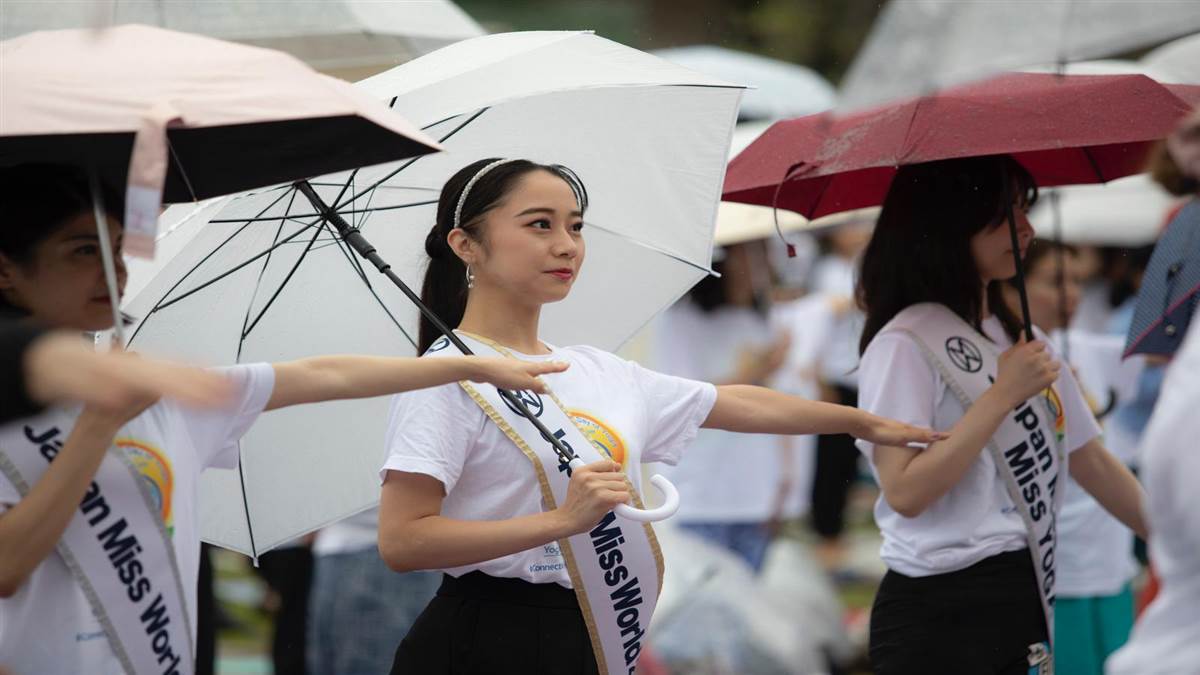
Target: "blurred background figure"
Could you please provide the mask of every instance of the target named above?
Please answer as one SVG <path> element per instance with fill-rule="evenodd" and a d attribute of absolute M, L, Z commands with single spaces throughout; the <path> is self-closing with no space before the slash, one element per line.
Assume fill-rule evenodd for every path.
<path fill-rule="evenodd" d="M 1131 582 L 1140 569 L 1134 556 L 1134 534 L 1100 506 L 1086 491 L 1067 475 L 1063 505 L 1057 520 L 1058 540 L 1056 555 L 1055 671 L 1063 675 L 1101 675 L 1105 658 L 1125 642 L 1133 625 L 1134 609 Z M 1123 361 L 1124 337 L 1069 329 L 1082 296 L 1083 265 L 1076 247 L 1039 238 L 1030 247 L 1023 262 L 1031 318 L 1070 359 L 1070 365 L 1093 412 L 1104 427 L 1104 416 L 1116 402 L 1129 398 L 1135 392 L 1145 359 L 1139 356 Z M 1011 280 L 1003 293 L 1014 314 L 1020 313 L 1019 296 Z M 1133 461 L 1132 448 L 1108 446 L 1127 465 Z"/>
<path fill-rule="evenodd" d="M 389 569 L 380 557 L 377 544 L 378 510 L 373 508 L 320 530 L 312 547 L 313 575 L 308 611 L 307 668 L 314 675 L 353 675 L 387 672 L 391 666 L 397 641 L 407 633 L 426 604 L 433 598 L 441 579 L 436 572 L 396 573 Z"/>
<path fill-rule="evenodd" d="M 830 402 L 853 406 L 857 405 L 858 389 L 858 346 L 863 324 L 863 316 L 853 299 L 859 258 L 871 236 L 876 210 L 851 215 L 829 230 L 821 239 L 823 254 L 814 265 L 810 287 L 812 292 L 827 295 L 834 311 L 834 317 L 819 357 L 822 398 Z M 837 577 L 851 574 L 846 567 L 846 547 L 842 536 L 846 526 L 846 506 L 851 487 L 859 475 L 858 466 L 859 454 L 850 435 L 821 435 L 816 442 L 816 460 L 811 497 L 811 521 L 813 529 L 819 538 L 818 555 L 825 567 Z"/>
<path fill-rule="evenodd" d="M 714 270 L 722 276 L 705 276 L 682 300 L 664 312 L 655 335 L 654 367 L 667 374 L 727 384 L 764 384 L 782 365 L 791 345 L 789 333 L 772 331 L 768 316 L 772 280 L 762 240 L 726 245 L 714 257 Z M 738 554 L 755 572 L 761 567 L 771 534 L 768 524 L 778 519 L 779 510 L 791 486 L 784 473 L 776 438 L 763 435 L 736 435 L 718 430 L 702 429 L 688 451 L 688 461 L 666 471 L 681 493 L 682 504 L 675 519 L 685 529 Z"/>

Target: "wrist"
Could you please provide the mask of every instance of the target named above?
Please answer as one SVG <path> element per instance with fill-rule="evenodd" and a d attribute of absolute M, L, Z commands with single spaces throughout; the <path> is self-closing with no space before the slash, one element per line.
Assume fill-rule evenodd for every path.
<path fill-rule="evenodd" d="M 1014 409 L 1020 405 L 1023 401 L 998 382 L 985 391 L 981 399 L 986 398 L 1002 408 L 1006 411 Z"/>
<path fill-rule="evenodd" d="M 573 534 L 571 526 L 570 520 L 561 507 L 541 513 L 545 521 L 546 533 L 552 540 L 556 540 L 566 538 Z"/>
<path fill-rule="evenodd" d="M 479 357 L 467 356 L 454 357 L 459 365 L 457 372 L 457 380 L 483 381 L 483 369 Z"/>

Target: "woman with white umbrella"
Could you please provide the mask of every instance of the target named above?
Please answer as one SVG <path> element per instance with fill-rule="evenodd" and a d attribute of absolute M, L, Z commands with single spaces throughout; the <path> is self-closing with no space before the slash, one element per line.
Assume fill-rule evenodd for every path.
<path fill-rule="evenodd" d="M 577 459 L 566 465 L 508 399 L 488 387 L 448 386 L 394 399 L 388 437 L 389 455 L 382 469 L 379 546 L 383 557 L 394 570 L 440 569 L 446 572 L 442 587 L 397 650 L 393 673 L 458 673 L 627 672 L 635 666 L 658 592 L 662 560 L 651 529 L 614 516 L 627 501 L 637 504 L 638 467 L 644 461 L 675 463 L 701 426 L 751 433 L 797 434 L 844 431 L 885 443 L 929 442 L 944 436 L 844 407 L 809 401 L 748 385 L 718 386 L 659 374 L 592 347 L 554 347 L 539 340 L 539 318 L 544 305 L 566 298 L 581 270 L 585 249 L 583 217 L 588 197 L 581 181 L 568 169 L 517 159 L 484 159 L 455 172 L 442 189 L 435 224 L 425 241 L 430 260 L 422 298 L 475 353 L 501 354 L 536 363 L 556 359 L 569 363 L 572 376 L 551 378 L 548 397 L 521 392 L 522 403 L 553 437 L 573 450 Z M 434 361 L 450 351 L 432 323 L 422 319 L 419 349 Z M 595 307 L 596 312 L 620 311 L 620 307 Z"/>
<path fill-rule="evenodd" d="M 59 408 L 0 427 L 0 661 L 21 673 L 95 673 L 192 672 L 199 537 L 197 530 L 196 484 L 203 468 L 236 466 L 239 439 L 264 410 L 328 400 L 376 396 L 468 378 L 492 381 L 501 386 L 541 388 L 536 376 L 565 368 L 562 364 L 463 358 L 441 361 L 349 356 L 326 356 L 284 363 L 240 365 L 224 370 L 232 395 L 226 405 L 208 411 L 145 394 L 116 409 L 91 406 Z M 0 171 L 6 226 L 0 230 L 0 308 L 51 328 L 81 332 L 111 329 L 112 317 L 86 173 L 65 167 L 26 165 Z M 112 248 L 121 251 L 120 196 L 105 194 Z M 118 281 L 123 283 L 124 267 L 118 264 Z"/>

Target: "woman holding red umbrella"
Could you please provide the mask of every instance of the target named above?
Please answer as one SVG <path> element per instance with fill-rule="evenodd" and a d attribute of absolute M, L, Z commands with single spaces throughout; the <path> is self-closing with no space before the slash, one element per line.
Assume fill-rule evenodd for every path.
<path fill-rule="evenodd" d="M 1034 237 L 1024 211 L 1036 200 L 1036 184 L 1028 172 L 1009 156 L 984 156 L 901 166 L 891 184 L 876 230 L 864 254 L 858 296 L 867 317 L 861 343 L 860 406 L 873 413 L 951 431 L 950 437 L 921 449 L 858 442 L 883 490 L 874 512 L 884 537 L 881 554 L 889 569 L 875 601 L 871 621 L 871 657 L 877 673 L 1009 673 L 1048 672 L 1054 597 L 1054 524 L 1066 471 L 1110 512 L 1140 535 L 1145 533 L 1140 489 L 1132 475 L 1099 444 L 1097 425 L 1069 369 L 1061 369 L 1043 334 L 1031 341 L 1021 338 L 1021 323 L 1003 301 L 998 283 L 1015 275 L 1018 256 Z M 1015 252 L 1008 220 L 1017 227 Z"/>

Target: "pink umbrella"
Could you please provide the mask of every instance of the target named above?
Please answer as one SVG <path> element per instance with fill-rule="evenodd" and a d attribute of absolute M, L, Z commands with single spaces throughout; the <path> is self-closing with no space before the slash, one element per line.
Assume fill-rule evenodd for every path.
<path fill-rule="evenodd" d="M 350 84 L 319 74 L 285 53 L 140 25 L 129 25 L 99 30 L 68 30 L 37 32 L 0 43 L 0 166 L 37 162 L 72 164 L 88 168 L 94 179 L 113 186 L 128 185 L 124 220 L 126 249 L 135 255 L 152 256 L 161 201 L 191 201 L 426 154 L 441 147 L 380 103 L 358 92 Z M 122 332 L 115 272 L 102 206 L 96 204 L 96 217 L 118 339 Z"/>
<path fill-rule="evenodd" d="M 67 30 L 36 32 L 0 43 L 0 166 L 39 161 L 82 165 L 113 186 L 130 185 L 126 227 L 133 251 L 147 245 L 144 234 L 152 235 L 161 193 L 168 202 L 190 201 L 433 152 L 440 146 L 381 104 L 346 83 L 321 74 L 281 52 L 140 25 L 129 25 L 100 30 Z"/>

